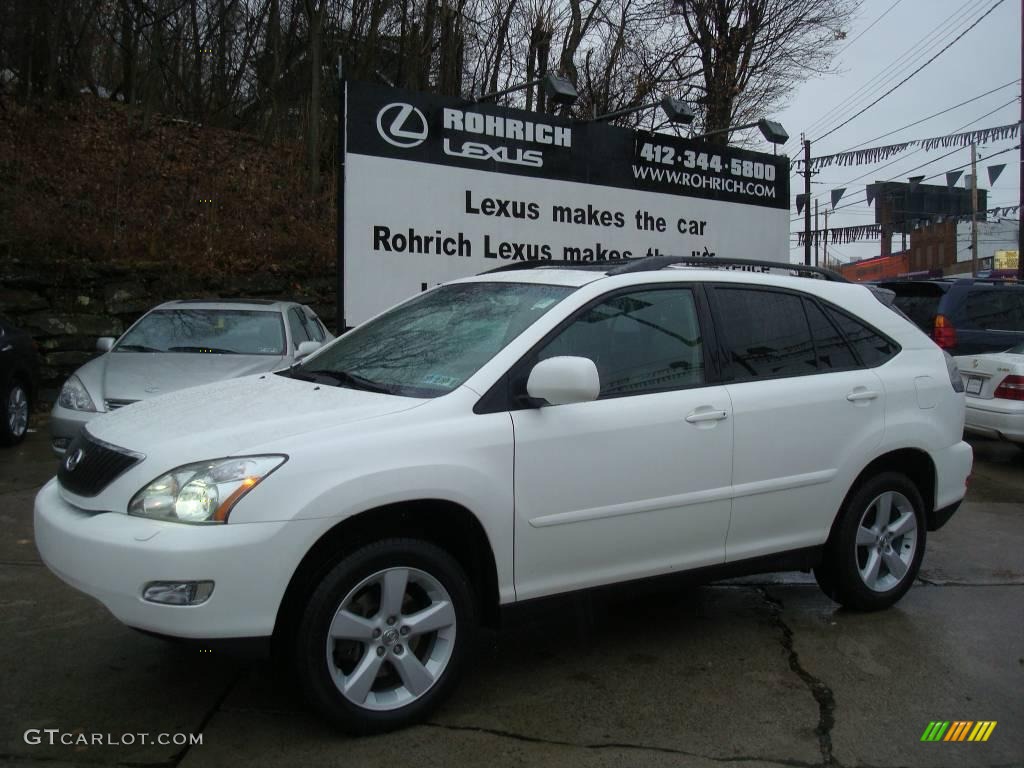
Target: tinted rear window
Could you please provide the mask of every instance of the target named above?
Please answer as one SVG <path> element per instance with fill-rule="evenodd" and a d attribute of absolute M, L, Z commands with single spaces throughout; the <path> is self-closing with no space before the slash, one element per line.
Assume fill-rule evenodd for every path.
<path fill-rule="evenodd" d="M 1015 290 L 1008 288 L 974 288 L 968 293 L 965 309 L 965 315 L 970 325 L 977 329 L 996 330 L 1024 331 L 1024 290 Z"/>
<path fill-rule="evenodd" d="M 905 293 L 897 292 L 895 304 L 913 323 L 926 332 L 931 332 L 934 325 L 934 318 L 937 313 L 942 294 L 929 292 L 925 293 Z"/>

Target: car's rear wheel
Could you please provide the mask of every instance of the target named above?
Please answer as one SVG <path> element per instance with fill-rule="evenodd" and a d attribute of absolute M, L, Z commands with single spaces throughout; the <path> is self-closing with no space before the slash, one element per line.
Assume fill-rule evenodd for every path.
<path fill-rule="evenodd" d="M 920 492 L 911 480 L 902 474 L 887 472 L 875 476 L 864 482 L 851 494 L 840 513 L 840 519 L 825 549 L 822 562 L 815 570 L 816 579 L 825 593 L 847 608 L 868 611 L 886 608 L 898 601 L 912 585 L 923 557 L 926 539 L 924 505 Z"/>
<path fill-rule="evenodd" d="M 9 445 L 14 445 L 22 441 L 27 433 L 30 409 L 30 404 L 28 391 L 18 378 L 13 378 L 0 394 L 0 444 Z"/>
<path fill-rule="evenodd" d="M 412 539 L 390 539 L 371 544 L 343 558 L 325 577 L 310 597 L 296 637 L 296 668 L 306 696 L 329 719 L 348 732 L 362 734 L 386 731 L 417 722 L 434 709 L 454 686 L 475 640 L 476 618 L 472 593 L 463 569 L 447 552 L 429 543 Z"/>

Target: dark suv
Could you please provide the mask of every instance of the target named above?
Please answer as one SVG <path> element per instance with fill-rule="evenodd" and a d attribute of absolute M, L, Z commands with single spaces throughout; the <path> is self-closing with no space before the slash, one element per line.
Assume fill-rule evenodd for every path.
<path fill-rule="evenodd" d="M 1024 341 L 1024 285 L 1009 281 L 966 278 L 960 279 L 943 278 L 931 280 L 902 280 L 881 282 L 879 286 L 896 292 L 895 305 L 925 332 L 931 336 L 939 346 L 953 355 L 975 354 L 1004 350 Z"/>

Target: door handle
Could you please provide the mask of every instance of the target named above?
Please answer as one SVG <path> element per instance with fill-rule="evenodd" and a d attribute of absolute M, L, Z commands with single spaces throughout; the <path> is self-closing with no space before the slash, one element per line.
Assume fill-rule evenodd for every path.
<path fill-rule="evenodd" d="M 848 401 L 853 402 L 868 401 L 877 399 L 879 395 L 879 392 L 865 389 L 858 389 L 849 393 L 846 397 Z"/>
<path fill-rule="evenodd" d="M 728 417 L 728 413 L 724 410 L 703 410 L 697 409 L 689 414 L 685 419 L 689 423 L 698 423 L 723 420 Z"/>

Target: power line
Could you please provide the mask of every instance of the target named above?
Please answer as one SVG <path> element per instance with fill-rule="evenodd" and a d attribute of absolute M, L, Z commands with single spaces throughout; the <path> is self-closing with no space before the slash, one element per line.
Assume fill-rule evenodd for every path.
<path fill-rule="evenodd" d="M 945 35 L 955 33 L 955 28 L 986 1 L 982 0 L 975 7 L 969 7 L 974 0 L 968 0 L 964 4 L 877 74 L 838 104 L 829 109 L 820 117 L 805 128 L 804 133 L 808 134 L 857 105 L 863 99 L 870 96 L 873 90 L 890 82 L 903 71 L 944 39 Z M 922 51 L 915 53 L 921 47 Z"/>
<path fill-rule="evenodd" d="M 903 1 L 901 0 L 895 0 L 889 7 L 889 8 L 878 17 L 867 27 L 851 40 L 839 51 L 835 55 L 837 58 L 865 34 L 883 19 Z"/>
<path fill-rule="evenodd" d="M 865 107 L 838 125 L 814 140 L 819 141 L 834 133 L 867 111 L 908 81 L 934 61 L 992 13 L 999 6 L 1006 0 L 998 0 L 985 13 L 923 64 L 902 80 Z"/>
<path fill-rule="evenodd" d="M 892 62 L 840 103 L 836 105 L 824 115 L 805 129 L 805 133 L 821 130 L 831 121 L 841 119 L 861 106 L 879 90 L 888 86 L 936 48 L 940 46 L 958 32 L 963 24 L 969 22 L 971 16 L 980 10 L 988 0 L 966 0 L 966 2 Z"/>
<path fill-rule="evenodd" d="M 928 116 L 868 140 L 855 145 L 842 152 L 848 152 L 888 137 L 903 130 L 913 127 L 929 120 L 947 113 L 953 110 L 966 105 L 998 91 L 1020 82 L 1019 77 L 1003 85 Z M 1007 104 L 1017 102 L 1016 98 Z"/>

